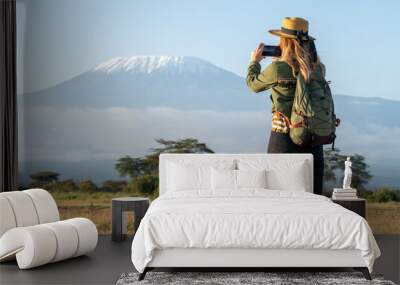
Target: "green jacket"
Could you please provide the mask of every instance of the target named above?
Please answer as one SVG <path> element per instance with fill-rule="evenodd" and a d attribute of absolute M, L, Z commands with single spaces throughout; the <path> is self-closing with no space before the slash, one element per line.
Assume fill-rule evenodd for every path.
<path fill-rule="evenodd" d="M 259 62 L 254 61 L 250 62 L 246 79 L 248 87 L 253 91 L 257 93 L 271 88 L 272 112 L 279 111 L 289 118 L 290 118 L 295 93 L 296 79 L 293 75 L 292 68 L 285 61 L 273 61 L 273 62 L 265 68 L 265 70 L 261 72 L 261 66 Z M 314 88 L 320 88 L 320 82 L 322 82 L 325 75 L 325 67 L 320 63 L 320 68 L 316 68 L 314 72 L 311 75 L 310 86 L 311 90 Z"/>

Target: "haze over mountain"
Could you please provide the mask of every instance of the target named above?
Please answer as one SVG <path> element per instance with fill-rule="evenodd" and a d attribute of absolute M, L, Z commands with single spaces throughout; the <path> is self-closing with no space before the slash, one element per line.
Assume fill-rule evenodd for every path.
<path fill-rule="evenodd" d="M 269 93 L 264 92 L 256 94 L 249 91 L 243 78 L 199 58 L 176 56 L 134 56 L 114 58 L 100 64 L 80 75 L 48 89 L 24 95 L 24 111 L 23 126 L 27 129 L 24 139 L 27 145 L 23 160 L 27 160 L 24 175 L 42 169 L 47 165 L 57 169 L 67 177 L 96 177 L 101 181 L 99 174 L 106 180 L 116 175 L 112 167 L 116 159 L 127 154 L 142 155 L 154 146 L 154 139 L 161 137 L 171 139 L 193 136 L 207 143 L 217 152 L 265 152 L 266 139 L 269 131 L 270 105 Z M 368 158 L 376 182 L 400 185 L 400 181 L 396 177 L 400 169 L 397 165 L 400 155 L 396 150 L 400 135 L 400 101 L 341 95 L 334 95 L 336 114 L 343 120 L 338 132 L 337 146 L 348 153 L 360 153 Z M 93 160 L 101 161 L 105 168 L 101 171 L 101 165 L 93 166 Z M 85 162 L 89 167 L 76 171 Z M 110 177 L 104 177 L 104 173 L 110 173 Z"/>
<path fill-rule="evenodd" d="M 133 108 L 156 107 L 169 107 L 187 110 L 242 111 L 258 111 L 270 109 L 270 100 L 266 93 L 255 94 L 249 91 L 245 83 L 245 79 L 233 73 L 220 68 L 204 60 L 194 57 L 172 56 L 133 56 L 125 58 L 120 57 L 101 63 L 90 70 L 63 83 L 36 93 L 27 94 L 24 98 L 26 107 L 39 106 L 86 108 L 103 108 L 118 107 Z M 400 108 L 400 101 L 377 98 L 358 97 L 334 94 L 337 114 L 344 119 L 356 125 L 368 123 L 385 124 L 385 126 L 400 126 L 400 116 L 397 116 L 397 112 Z"/>

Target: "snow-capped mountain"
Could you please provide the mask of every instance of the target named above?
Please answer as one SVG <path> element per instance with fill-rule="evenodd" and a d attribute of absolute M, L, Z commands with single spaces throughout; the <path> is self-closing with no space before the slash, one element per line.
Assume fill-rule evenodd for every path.
<path fill-rule="evenodd" d="M 94 71 L 110 73 L 117 72 L 128 72 L 132 74 L 147 74 L 159 72 L 169 72 L 173 74 L 185 74 L 189 73 L 196 74 L 215 74 L 224 72 L 225 71 L 205 61 L 195 57 L 173 56 L 134 56 L 130 57 L 119 57 L 113 58 L 105 62 L 101 63 L 91 70 Z"/>
<path fill-rule="evenodd" d="M 36 106 L 81 107 L 99 108 L 114 107 L 132 107 L 137 108 L 161 106 L 183 109 L 203 109 L 227 111 L 232 110 L 264 110 L 267 96 L 257 96 L 251 93 L 247 88 L 244 78 L 201 59 L 193 57 L 177 56 L 133 56 L 114 58 L 104 62 L 86 72 L 67 81 L 50 88 L 31 94 L 26 94 L 25 99 L 26 106 Z"/>

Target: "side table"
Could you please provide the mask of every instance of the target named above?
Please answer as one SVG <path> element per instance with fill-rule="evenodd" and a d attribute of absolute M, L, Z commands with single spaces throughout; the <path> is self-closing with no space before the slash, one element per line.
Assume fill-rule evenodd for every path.
<path fill-rule="evenodd" d="M 127 235 L 127 211 L 134 211 L 134 227 L 136 231 L 149 206 L 149 199 L 141 197 L 123 197 L 119 198 L 112 198 L 112 241 L 121 241 L 125 239 Z"/>
<path fill-rule="evenodd" d="M 345 208 L 350 210 L 356 213 L 364 218 L 366 217 L 366 200 L 362 198 L 353 198 L 351 199 L 332 199 L 333 202 L 338 204 Z"/>

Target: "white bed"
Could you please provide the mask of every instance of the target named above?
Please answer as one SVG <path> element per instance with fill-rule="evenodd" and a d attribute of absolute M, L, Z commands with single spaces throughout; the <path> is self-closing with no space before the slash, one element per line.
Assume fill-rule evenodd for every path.
<path fill-rule="evenodd" d="M 137 270 L 143 274 L 139 277 L 143 279 L 147 270 L 157 267 L 343 267 L 354 267 L 362 270 L 366 278 L 370 278 L 374 260 L 381 254 L 366 220 L 356 214 L 332 202 L 328 198 L 313 194 L 312 176 L 313 160 L 311 154 L 161 154 L 159 164 L 160 186 L 160 197 L 153 202 L 141 223 L 134 238 L 132 246 L 132 261 Z M 266 186 L 262 188 L 251 187 L 263 172 L 265 171 Z M 223 173 L 235 173 L 235 188 L 228 187 L 230 176 Z M 188 169 L 198 168 L 201 170 L 191 177 Z M 214 171 L 210 179 L 205 171 L 211 167 Z M 247 174 L 260 173 L 250 179 L 243 177 Z M 211 188 L 204 182 L 212 179 Z M 246 187 L 238 188 L 240 183 Z M 188 187 L 192 180 L 196 182 Z M 218 183 L 224 187 L 217 188 Z M 222 177 L 222 181 L 214 182 Z"/>

